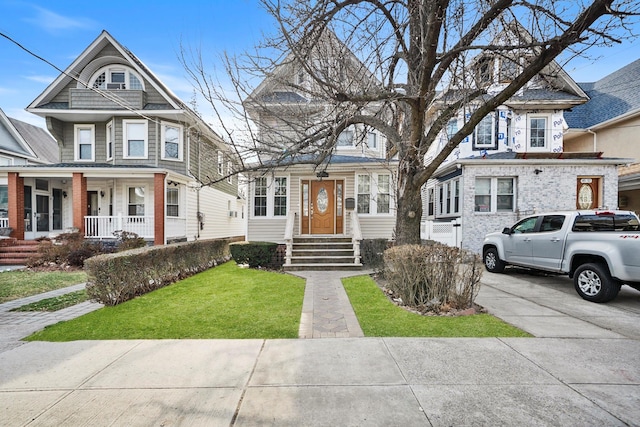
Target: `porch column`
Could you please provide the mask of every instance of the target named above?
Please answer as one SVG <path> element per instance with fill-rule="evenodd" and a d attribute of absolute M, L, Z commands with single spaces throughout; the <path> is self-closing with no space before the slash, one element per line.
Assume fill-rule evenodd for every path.
<path fill-rule="evenodd" d="M 165 245 L 165 174 L 161 173 L 156 173 L 154 176 L 154 245 Z"/>
<path fill-rule="evenodd" d="M 85 235 L 84 217 L 86 213 L 88 204 L 87 195 L 87 181 L 82 173 L 73 173 L 72 184 L 73 206 L 73 227 L 77 228 L 82 235 Z"/>
<path fill-rule="evenodd" d="M 8 172 L 8 217 L 9 227 L 14 228 L 10 236 L 19 240 L 23 240 L 25 231 L 24 222 L 24 179 L 19 176 L 17 172 Z"/>

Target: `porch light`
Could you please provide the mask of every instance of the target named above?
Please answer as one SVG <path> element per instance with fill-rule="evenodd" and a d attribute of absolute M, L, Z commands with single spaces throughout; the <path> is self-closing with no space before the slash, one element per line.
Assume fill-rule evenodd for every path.
<path fill-rule="evenodd" d="M 104 191 L 100 191 L 100 195 L 102 199 L 103 197 L 104 199 L 105 193 Z"/>
<path fill-rule="evenodd" d="M 327 173 L 326 170 L 324 170 L 322 171 L 317 173 L 316 176 L 319 178 L 325 178 L 329 177 L 328 171 Z"/>
<path fill-rule="evenodd" d="M 64 191 L 62 193 L 63 198 L 67 198 L 67 193 L 68 192 Z"/>

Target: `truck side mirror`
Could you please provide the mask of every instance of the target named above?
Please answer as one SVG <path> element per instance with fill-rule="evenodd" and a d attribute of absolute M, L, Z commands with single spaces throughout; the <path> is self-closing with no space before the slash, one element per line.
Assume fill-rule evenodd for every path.
<path fill-rule="evenodd" d="M 502 234 L 506 234 L 508 235 L 512 234 L 511 229 L 512 228 L 506 227 L 502 230 Z"/>

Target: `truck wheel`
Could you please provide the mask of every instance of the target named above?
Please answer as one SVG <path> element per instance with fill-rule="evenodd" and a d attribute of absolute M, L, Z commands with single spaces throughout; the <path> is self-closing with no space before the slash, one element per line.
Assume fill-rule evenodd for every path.
<path fill-rule="evenodd" d="M 500 273 L 504 271 L 506 263 L 500 259 L 498 253 L 496 249 L 491 247 L 484 251 L 483 259 L 486 270 L 493 273 Z"/>
<path fill-rule="evenodd" d="M 574 274 L 574 285 L 576 290 L 581 297 L 588 301 L 600 303 L 610 301 L 616 297 L 620 289 L 621 285 L 611 277 L 606 266 L 594 263 L 586 263 L 577 268 Z"/>

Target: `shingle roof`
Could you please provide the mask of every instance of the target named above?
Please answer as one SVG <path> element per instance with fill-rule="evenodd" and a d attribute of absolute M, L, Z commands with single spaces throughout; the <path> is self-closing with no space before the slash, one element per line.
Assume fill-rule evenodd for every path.
<path fill-rule="evenodd" d="M 9 118 L 12 124 L 24 139 L 39 159 L 42 161 L 53 163 L 58 162 L 60 158 L 60 154 L 57 141 L 51 137 L 47 131 L 41 128 L 19 120 L 11 118 Z"/>
<path fill-rule="evenodd" d="M 587 129 L 596 125 L 638 109 L 640 109 L 640 59 L 639 59 L 593 83 L 579 83 L 591 99 L 586 104 L 576 107 L 565 113 L 564 117 L 570 128 L 581 129 Z"/>

